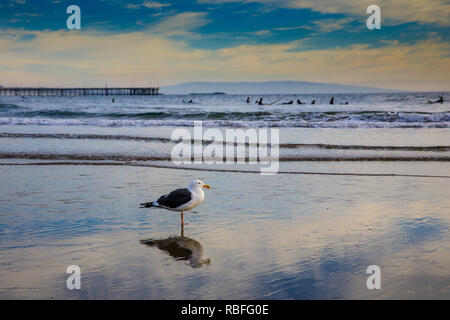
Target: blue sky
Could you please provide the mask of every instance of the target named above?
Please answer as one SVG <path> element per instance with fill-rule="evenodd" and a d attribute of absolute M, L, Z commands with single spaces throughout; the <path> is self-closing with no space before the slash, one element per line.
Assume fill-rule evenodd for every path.
<path fill-rule="evenodd" d="M 449 90 L 449 30 L 450 4 L 445 0 L 421 1 L 417 0 L 373 1 L 349 0 L 226 0 L 145 1 L 93 0 L 62 1 L 1 0 L 0 5 L 0 84 L 10 82 L 32 85 L 37 81 L 41 83 L 75 85 L 82 81 L 93 86 L 107 81 L 123 86 L 131 81 L 170 84 L 186 81 L 244 81 L 299 80 L 368 85 L 397 89 L 430 90 L 434 88 Z M 366 8 L 371 4 L 379 4 L 382 12 L 382 30 L 368 30 L 366 26 Z M 81 30 L 66 30 L 66 7 L 74 3 L 82 9 Z"/>

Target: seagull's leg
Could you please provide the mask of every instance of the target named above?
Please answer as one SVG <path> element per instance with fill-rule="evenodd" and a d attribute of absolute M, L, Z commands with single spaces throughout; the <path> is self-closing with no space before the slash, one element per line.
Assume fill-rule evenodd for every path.
<path fill-rule="evenodd" d="M 182 210 L 181 212 L 181 237 L 183 241 L 184 239 L 184 214 Z"/>

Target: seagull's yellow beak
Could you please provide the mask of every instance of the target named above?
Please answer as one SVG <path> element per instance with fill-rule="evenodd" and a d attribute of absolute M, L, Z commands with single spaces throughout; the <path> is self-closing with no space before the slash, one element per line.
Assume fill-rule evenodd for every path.
<path fill-rule="evenodd" d="M 208 189 L 212 188 L 208 185 L 204 184 L 203 187 Z"/>

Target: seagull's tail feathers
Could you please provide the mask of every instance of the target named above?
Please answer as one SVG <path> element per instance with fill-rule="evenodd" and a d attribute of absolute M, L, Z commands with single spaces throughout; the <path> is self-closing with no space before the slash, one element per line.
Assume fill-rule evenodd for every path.
<path fill-rule="evenodd" d="M 156 207 L 154 204 L 154 202 L 147 202 L 149 203 L 144 203 L 140 204 L 140 208 L 149 208 Z"/>

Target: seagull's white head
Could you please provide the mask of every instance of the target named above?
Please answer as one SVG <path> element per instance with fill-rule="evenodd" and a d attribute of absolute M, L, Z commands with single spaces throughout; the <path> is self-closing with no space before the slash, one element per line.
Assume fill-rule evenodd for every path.
<path fill-rule="evenodd" d="M 204 183 L 200 180 L 192 180 L 194 181 L 190 182 L 188 189 L 191 190 L 205 188 L 210 189 L 210 186 Z"/>

